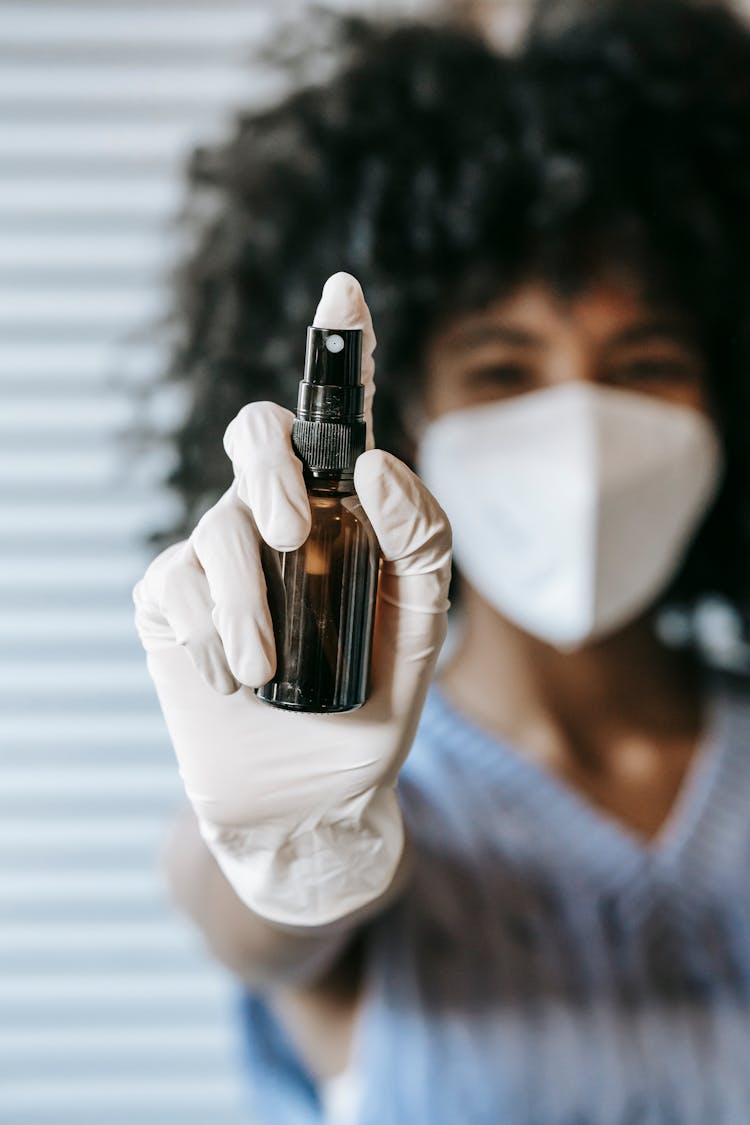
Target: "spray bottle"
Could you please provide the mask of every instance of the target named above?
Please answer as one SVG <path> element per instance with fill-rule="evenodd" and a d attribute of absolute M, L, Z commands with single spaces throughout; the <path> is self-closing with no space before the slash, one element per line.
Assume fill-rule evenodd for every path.
<path fill-rule="evenodd" d="M 353 479 L 355 460 L 365 450 L 364 389 L 361 380 L 362 331 L 358 329 L 308 327 L 304 372 L 292 434 L 293 448 L 302 461 L 313 523 L 307 541 L 297 550 L 280 553 L 265 545 L 262 556 L 276 645 L 277 667 L 273 679 L 256 691 L 259 698 L 282 708 L 310 712 L 341 712 L 361 707 L 367 696 L 380 553 L 374 532 L 356 494 Z"/>

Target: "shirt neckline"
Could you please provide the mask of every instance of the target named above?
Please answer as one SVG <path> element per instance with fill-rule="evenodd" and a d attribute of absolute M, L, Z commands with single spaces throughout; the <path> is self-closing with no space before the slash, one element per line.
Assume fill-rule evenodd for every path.
<path fill-rule="evenodd" d="M 526 756 L 518 747 L 498 738 L 455 707 L 436 682 L 430 687 L 430 719 L 439 729 L 441 739 L 450 753 L 466 762 L 473 761 L 486 779 L 489 775 L 501 783 L 507 796 L 521 803 L 529 815 L 534 816 L 541 832 L 581 874 L 611 885 L 625 886 L 641 879 L 645 873 L 667 875 L 693 846 L 711 808 L 713 795 L 721 785 L 729 741 L 726 730 L 727 710 L 725 694 L 706 680 L 703 689 L 704 715 L 702 735 L 672 807 L 659 832 L 649 840 L 642 838 L 621 821 L 586 798 L 582 793 Z"/>

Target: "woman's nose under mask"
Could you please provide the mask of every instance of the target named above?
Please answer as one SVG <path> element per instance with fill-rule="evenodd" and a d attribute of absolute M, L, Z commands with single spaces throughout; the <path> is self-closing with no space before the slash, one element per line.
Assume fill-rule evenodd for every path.
<path fill-rule="evenodd" d="M 418 471 L 445 510 L 453 526 L 455 559 L 466 579 L 504 616 L 524 630 L 561 649 L 574 649 L 628 623 L 650 604 L 673 578 L 696 529 L 716 494 L 722 471 L 721 445 L 712 422 L 698 411 L 636 392 L 589 384 L 569 383 L 496 403 L 467 408 L 443 416 L 425 427 L 418 450 Z"/>

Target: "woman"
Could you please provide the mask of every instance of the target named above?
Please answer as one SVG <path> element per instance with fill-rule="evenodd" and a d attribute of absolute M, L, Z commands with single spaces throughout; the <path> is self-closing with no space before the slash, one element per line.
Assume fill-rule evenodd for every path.
<path fill-rule="evenodd" d="M 743 679 L 711 676 L 690 620 L 704 595 L 718 595 L 744 616 L 748 597 L 748 272 L 750 260 L 750 36 L 726 10 L 668 0 L 622 1 L 569 23 L 539 17 L 520 53 L 505 58 L 459 28 L 349 26 L 346 61 L 325 87 L 300 89 L 271 111 L 243 117 L 227 144 L 197 156 L 192 181 L 215 196 L 180 278 L 174 372 L 190 388 L 192 411 L 175 439 L 187 538 L 160 555 L 136 589 L 137 621 L 194 812 L 181 821 L 171 846 L 171 884 L 215 952 L 247 984 L 245 1015 L 253 1088 L 261 1121 L 344 1120 L 363 1124 L 745 1122 L 749 1115 L 750 887 L 750 722 Z M 260 541 L 286 551 L 304 542 L 310 518 L 286 408 L 295 397 L 302 333 L 329 274 L 315 319 L 326 327 L 363 327 L 366 379 L 373 380 L 371 313 L 378 335 L 374 438 L 354 477 L 383 553 L 370 699 L 350 716 L 287 715 L 254 699 L 276 661 L 259 557 Z M 451 651 L 429 687 L 445 629 L 450 531 L 429 485 L 454 523 L 459 621 Z M 678 610 L 682 645 L 666 642 Z"/>

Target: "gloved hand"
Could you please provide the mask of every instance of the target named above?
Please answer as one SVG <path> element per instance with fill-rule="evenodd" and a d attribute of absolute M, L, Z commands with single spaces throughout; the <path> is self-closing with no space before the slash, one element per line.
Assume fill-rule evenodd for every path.
<path fill-rule="evenodd" d="M 297 549 L 308 536 L 310 515 L 300 462 L 291 449 L 292 413 L 268 402 L 246 406 L 228 427 L 224 444 L 234 466 L 234 484 L 198 524 L 189 540 L 169 548 L 154 561 L 135 589 L 136 621 L 189 798 L 197 815 L 203 837 L 238 895 L 253 911 L 276 923 L 317 926 L 344 917 L 380 897 L 388 889 L 401 858 L 405 835 L 393 786 L 413 738 L 445 630 L 450 563 L 450 530 L 445 515 L 415 475 L 393 456 L 372 448 L 371 405 L 374 383 L 372 322 L 358 282 L 345 273 L 328 280 L 314 320 L 317 326 L 363 328 L 363 379 L 367 386 L 368 449 L 357 461 L 354 484 L 380 544 L 383 557 L 375 625 L 370 697 L 361 709 L 346 714 L 316 715 L 284 711 L 258 700 L 252 690 L 272 678 L 276 651 L 260 561 L 260 537 L 277 550 Z"/>

